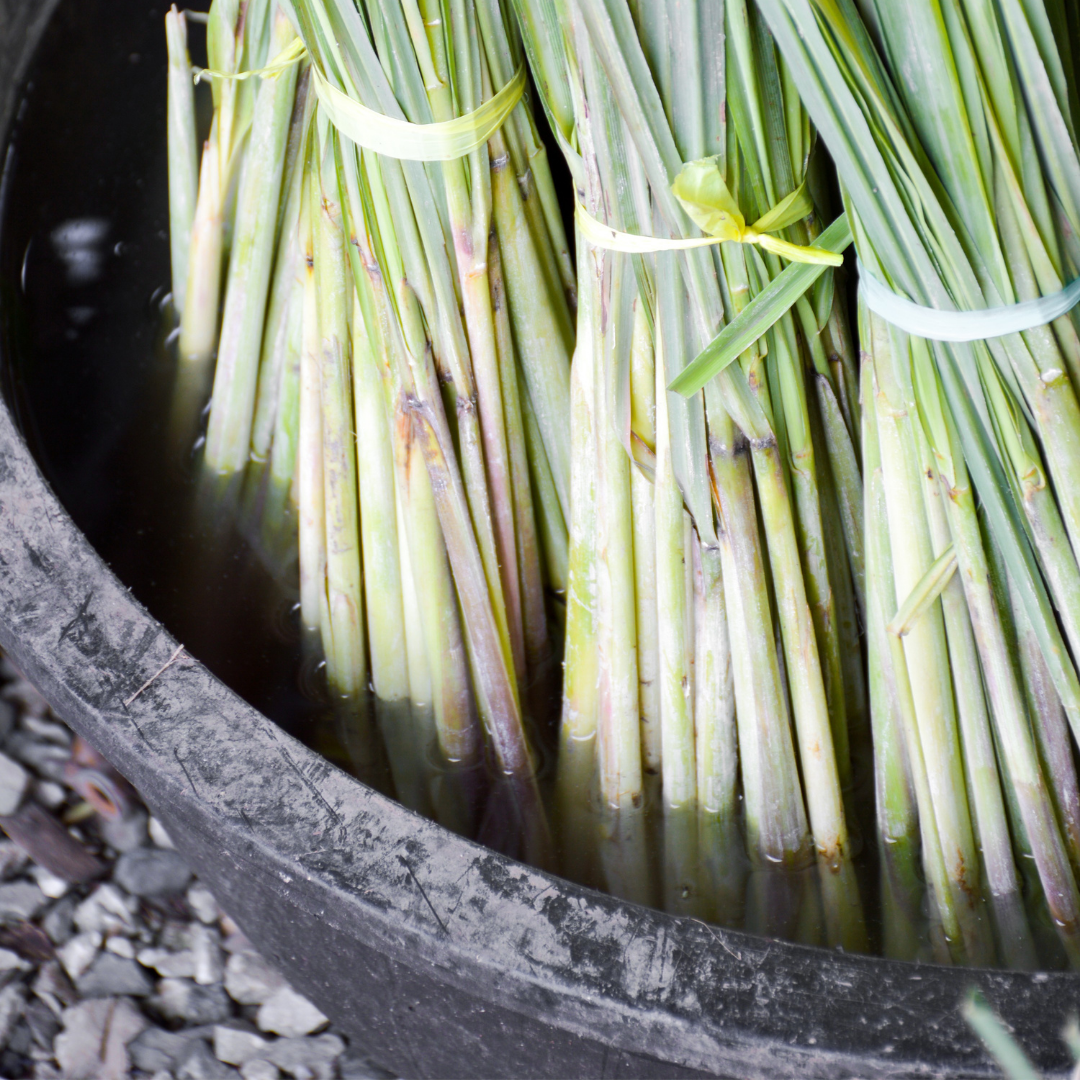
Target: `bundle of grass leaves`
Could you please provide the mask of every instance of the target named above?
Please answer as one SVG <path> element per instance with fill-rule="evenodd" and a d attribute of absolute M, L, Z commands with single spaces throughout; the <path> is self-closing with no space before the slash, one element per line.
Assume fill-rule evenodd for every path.
<path fill-rule="evenodd" d="M 943 342 L 888 321 L 889 295 L 947 311 L 1004 306 L 1057 292 L 1080 264 L 1080 163 L 1073 127 L 1077 90 L 1067 49 L 1074 13 L 1058 0 L 755 0 L 214 0 L 206 30 L 214 117 L 199 163 L 184 16 L 170 13 L 170 196 L 180 365 L 213 372 L 204 463 L 222 483 L 258 470 L 265 519 L 294 522 L 302 612 L 341 708 L 362 727 L 369 697 L 402 801 L 504 850 L 632 900 L 770 935 L 899 957 L 1029 967 L 1080 963 L 1080 800 L 1077 779 L 1080 496 L 1068 485 L 1080 453 L 1080 342 L 1072 315 L 985 341 Z M 557 191 L 530 101 L 539 101 L 572 179 Z M 862 278 L 887 299 L 858 304 L 840 265 L 853 236 Z M 544 736 L 562 672 L 558 745 Z M 573 213 L 576 268 L 563 221 Z"/>

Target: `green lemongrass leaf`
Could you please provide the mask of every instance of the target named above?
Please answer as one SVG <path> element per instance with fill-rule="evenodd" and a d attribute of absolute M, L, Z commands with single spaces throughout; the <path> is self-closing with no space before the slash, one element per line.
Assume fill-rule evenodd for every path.
<path fill-rule="evenodd" d="M 913 625 L 934 603 L 948 584 L 957 568 L 957 556 L 954 545 L 950 543 L 912 590 L 886 628 L 889 633 L 902 638 L 908 633 Z"/>
<path fill-rule="evenodd" d="M 1010 1080 L 1040 1080 L 1039 1074 L 989 1005 L 978 991 L 971 991 L 961 1007 L 961 1011 L 969 1026 L 973 1029 Z"/>
<path fill-rule="evenodd" d="M 800 185 L 753 224 L 753 228 L 762 232 L 774 232 L 790 226 L 803 219 L 813 212 L 812 199 L 804 180 Z"/>
<path fill-rule="evenodd" d="M 698 391 L 770 329 L 818 279 L 826 269 L 825 264 L 793 263 L 787 267 L 732 320 L 721 332 L 669 385 L 669 390 L 688 397 Z M 842 253 L 853 240 L 846 213 L 841 215 L 816 239 L 815 246 L 837 254 Z"/>

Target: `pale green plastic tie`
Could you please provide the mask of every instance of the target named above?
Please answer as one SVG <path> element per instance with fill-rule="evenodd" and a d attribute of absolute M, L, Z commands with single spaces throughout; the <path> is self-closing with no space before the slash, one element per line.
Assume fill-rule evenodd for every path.
<path fill-rule="evenodd" d="M 889 323 L 911 334 L 925 339 L 948 342 L 973 342 L 1026 331 L 1050 323 L 1069 312 L 1080 300 L 1080 277 L 1055 294 L 1010 305 L 971 311 L 948 311 L 922 306 L 896 293 L 869 272 L 859 262 L 859 286 L 868 308 Z"/>

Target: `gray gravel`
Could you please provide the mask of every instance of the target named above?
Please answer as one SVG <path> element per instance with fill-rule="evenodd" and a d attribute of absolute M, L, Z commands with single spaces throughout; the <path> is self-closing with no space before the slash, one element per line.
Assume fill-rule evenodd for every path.
<path fill-rule="evenodd" d="M 0 834 L 0 1078 L 48 1080 L 383 1080 L 391 1078 L 339 1032 L 264 959 L 217 904 L 209 888 L 194 878 L 162 828 L 100 758 L 53 716 L 38 692 L 0 657 L 0 826 L 11 840 Z M 77 778 L 88 769 L 102 769 L 126 792 L 123 816 L 103 817 L 85 799 Z"/>

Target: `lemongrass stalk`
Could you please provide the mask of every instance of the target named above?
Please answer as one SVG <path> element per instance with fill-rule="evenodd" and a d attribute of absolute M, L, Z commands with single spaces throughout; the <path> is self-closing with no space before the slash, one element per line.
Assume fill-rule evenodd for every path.
<path fill-rule="evenodd" d="M 199 176 L 199 189 L 194 222 L 179 346 L 181 357 L 196 363 L 206 363 L 213 357 L 217 341 L 220 310 L 222 258 L 226 249 L 227 205 L 234 176 L 238 132 L 244 128 L 246 108 L 251 99 L 251 87 L 229 78 L 214 78 L 211 82 L 214 105 L 214 114 L 208 143 L 204 147 Z M 211 7 L 207 27 L 207 52 L 210 69 L 227 75 L 239 71 L 245 59 L 248 19 L 242 18 L 239 0 L 218 0 Z M 252 15 L 265 15 L 266 3 L 253 5 Z M 252 28 L 259 18 L 252 18 Z"/>
<path fill-rule="evenodd" d="M 271 475 L 273 482 L 286 492 L 289 488 L 296 470 L 299 427 L 301 353 L 302 349 L 303 295 L 303 280 L 307 270 L 299 256 L 294 263 L 294 277 L 292 293 L 289 300 L 276 409 L 274 427 L 271 443 Z M 297 229 L 299 237 L 300 225 L 298 220 Z"/>
<path fill-rule="evenodd" d="M 377 343 L 368 332 L 358 296 L 354 294 L 352 324 L 352 385 L 355 416 L 356 481 L 360 496 L 364 584 L 364 604 L 376 713 L 398 798 L 411 810 L 432 814 L 428 733 L 434 729 L 430 703 L 430 674 L 425 665 L 420 677 L 428 676 L 426 692 L 413 703 L 413 679 L 409 670 L 409 633 L 416 635 L 416 589 L 408 566 L 410 593 L 406 600 L 399 531 L 399 504 L 394 477 L 394 455 L 386 401 L 375 353 Z M 414 609 L 406 616 L 406 602 Z"/>
<path fill-rule="evenodd" d="M 749 854 L 766 862 L 795 866 L 805 858 L 809 837 L 801 793 L 786 697 L 782 687 L 763 559 L 763 547 L 758 543 L 757 514 L 746 439 L 729 419 L 725 427 L 716 422 L 710 426 L 710 457 L 720 518 L 719 535 L 732 654 L 732 673 L 737 705 L 736 718 Z"/>
<path fill-rule="evenodd" d="M 356 295 L 352 320 L 352 386 L 355 415 L 355 447 L 358 494 L 361 508 L 360 525 L 364 583 L 364 609 L 371 662 L 372 685 L 378 702 L 408 704 L 410 691 L 397 526 L 397 506 L 392 443 L 384 393 L 374 353 L 374 345 Z M 400 793 L 402 786 L 395 777 L 395 785 Z"/>
<path fill-rule="evenodd" d="M 523 101 L 514 111 L 506 128 L 507 140 L 512 155 L 533 237 L 543 261 L 552 264 L 554 274 L 548 271 L 555 285 L 560 283 L 568 308 L 576 308 L 576 279 L 557 194 L 543 143 L 540 139 L 531 113 Z M 497 86 L 505 85 L 513 75 L 513 67 L 520 52 L 515 22 L 501 11 L 497 0 L 483 0 L 477 7 L 492 78 Z"/>
<path fill-rule="evenodd" d="M 297 72 L 295 65 L 276 75 L 265 78 L 259 90 L 240 176 L 211 411 L 206 448 L 206 464 L 217 473 L 239 472 L 248 461 L 267 298 L 270 283 L 282 180 L 283 159 L 295 93 Z M 291 23 L 282 12 L 275 16 L 271 48 L 281 52 L 295 36 Z"/>
<path fill-rule="evenodd" d="M 332 148 L 327 145 L 319 173 L 319 203 L 314 208 L 314 251 L 320 349 L 321 402 L 326 541 L 326 585 L 331 637 L 324 645 L 327 657 L 327 675 L 332 688 L 347 698 L 356 699 L 366 690 L 367 680 L 363 619 L 363 594 L 351 377 L 351 343 L 348 323 L 352 291 L 342 228 L 342 212 Z"/>
<path fill-rule="evenodd" d="M 745 860 L 742 856 L 738 814 L 738 754 L 735 699 L 721 554 L 719 548 L 705 549 L 695 533 L 693 540 L 695 627 L 695 751 L 699 821 L 699 855 L 703 883 L 714 917 L 728 925 L 736 925 L 741 917 Z"/>
<path fill-rule="evenodd" d="M 866 591 L 868 676 L 873 743 L 877 833 L 880 851 L 883 933 L 883 953 L 890 958 L 911 960 L 921 956 L 925 934 L 921 915 L 924 887 L 920 855 L 920 823 L 912 765 L 906 745 L 904 706 L 892 661 L 886 623 L 891 617 L 896 594 L 893 573 L 887 511 L 879 448 L 871 361 L 863 364 L 861 418 L 866 517 Z M 940 864 L 940 857 L 926 851 L 928 864 Z"/>
<path fill-rule="evenodd" d="M 1049 780 L 1048 789 L 1056 810 L 1074 872 L 1080 875 L 1080 790 L 1066 718 L 1029 620 L 1016 595 L 1015 585 L 1010 581 L 1010 591 L 1018 641 L 1020 663 L 1028 708 L 1044 771 Z"/>
<path fill-rule="evenodd" d="M 932 443 L 956 550 L 961 579 L 978 646 L 997 735 L 1004 750 L 1003 766 L 1009 771 L 1049 907 L 1066 950 L 1074 967 L 1080 959 L 1080 895 L 1046 785 L 1026 710 L 1018 672 L 991 587 L 990 570 L 982 542 L 973 495 L 962 456 L 955 453 L 956 437 L 929 364 L 929 353 L 915 352 L 919 399 L 926 418 L 924 429 Z"/>
<path fill-rule="evenodd" d="M 594 335 L 594 408 L 596 439 L 597 542 L 602 555 L 597 564 L 597 613 L 599 708 L 597 727 L 597 760 L 601 803 L 614 817 L 616 823 L 602 822 L 602 830 L 621 837 L 623 842 L 604 859 L 605 847 L 601 848 L 609 890 L 628 899 L 648 902 L 649 880 L 646 863 L 638 692 L 636 613 L 630 463 L 618 434 L 609 368 L 615 361 L 618 334 L 630 328 L 596 318 L 591 325 L 583 324 L 580 332 Z M 594 314 L 601 304 L 618 305 L 622 289 L 632 288 L 631 270 L 626 259 L 601 252 L 582 242 L 579 260 L 579 297 L 595 289 L 591 304 Z"/>
<path fill-rule="evenodd" d="M 696 844 L 697 792 L 694 700 L 690 684 L 689 644 L 686 639 L 687 606 L 693 602 L 686 589 L 683 501 L 672 463 L 662 333 L 656 333 L 657 394 L 656 399 L 656 477 L 654 493 L 656 546 L 656 597 L 659 614 L 659 682 L 664 820 L 664 909 L 683 913 L 699 903 Z"/>
<path fill-rule="evenodd" d="M 595 869 L 592 863 L 591 793 L 597 768 L 597 727 L 599 715 L 598 540 L 596 473 L 597 443 L 594 409 L 595 377 L 594 340 L 591 331 L 579 335 L 571 368 L 570 395 L 571 502 L 563 690 L 556 792 L 565 872 L 576 881 L 594 881 Z M 579 298 L 578 321 L 583 328 L 590 327 L 594 317 L 592 289 L 586 289 Z"/>
<path fill-rule="evenodd" d="M 973 827 L 989 892 L 988 900 L 997 931 L 1000 958 L 1008 967 L 1030 970 L 1037 966 L 1034 945 L 1023 907 L 1020 882 L 1014 859 L 991 727 L 990 709 L 993 705 L 984 692 L 984 675 L 971 612 L 966 599 L 962 571 L 949 579 L 940 596 L 948 642 Z M 924 425 L 914 426 L 924 480 L 924 498 L 935 553 L 939 555 L 949 545 L 959 561 L 947 506 L 955 498 L 938 472 L 938 464 L 926 439 Z"/>
<path fill-rule="evenodd" d="M 289 151 L 293 159 L 287 166 L 283 178 L 281 209 L 276 253 L 264 328 L 251 439 L 251 455 L 254 460 L 264 460 L 269 454 L 276 425 L 287 350 L 291 301 L 297 272 L 298 248 L 298 227 L 303 179 L 302 152 L 292 153 L 292 142 L 305 143 L 313 108 L 306 91 L 306 77 L 298 85 L 289 136 Z"/>
<path fill-rule="evenodd" d="M 654 483 L 636 465 L 631 471 L 631 493 L 633 506 L 636 613 L 638 636 L 639 703 L 643 765 L 646 774 L 659 776 L 662 764 L 659 668 L 659 616 L 657 603 L 656 564 L 657 539 L 655 525 Z M 653 338 L 640 296 L 635 298 L 633 333 L 630 358 L 631 440 L 639 440 L 650 450 L 655 448 L 656 377 Z"/>
<path fill-rule="evenodd" d="M 928 795 L 919 797 L 920 821 L 932 814 L 938 847 L 928 849 L 926 857 L 943 858 L 945 882 L 936 882 L 936 900 L 951 947 L 972 963 L 987 959 L 987 945 L 978 910 L 979 885 L 978 860 L 968 807 L 943 618 L 939 608 L 930 608 L 901 639 L 890 634 L 897 679 L 909 679 L 912 702 L 918 747 L 908 746 L 913 770 L 926 769 Z M 899 607 L 919 582 L 933 561 L 933 548 L 924 505 L 918 456 L 906 402 L 893 370 L 898 364 L 894 351 L 899 347 L 882 321 L 872 314 L 867 319 L 869 349 L 873 359 L 876 418 L 896 593 L 893 602 Z M 924 765 L 916 764 L 916 752 Z"/>
<path fill-rule="evenodd" d="M 173 307 L 179 316 L 183 312 L 193 225 L 198 192 L 199 170 L 192 74 L 187 45 L 187 28 L 184 14 L 173 5 L 165 18 L 168 61 L 168 81 L 167 130 L 169 165 L 169 217 Z"/>
<path fill-rule="evenodd" d="M 497 240 L 492 234 L 488 244 L 489 278 L 498 352 L 499 370 L 510 462 L 518 579 L 521 583 L 523 628 L 527 662 L 531 678 L 547 666 L 552 658 L 544 597 L 539 534 L 529 470 L 529 454 L 516 360 Z"/>
<path fill-rule="evenodd" d="M 422 349 L 426 347 L 415 294 L 402 287 L 396 311 L 387 287 L 387 277 L 377 259 L 367 214 L 377 217 L 374 201 L 361 193 L 361 170 L 352 151 L 346 152 L 337 144 L 339 173 L 344 191 L 350 242 L 348 247 L 355 283 L 370 338 L 379 342 L 375 353 L 382 379 L 393 440 L 397 498 L 403 523 L 400 530 L 409 547 L 402 550 L 402 578 L 414 588 L 422 646 L 415 633 L 408 637 L 410 683 L 416 716 L 429 701 L 433 709 L 440 747 L 448 761 L 473 765 L 479 752 L 480 738 L 469 679 L 467 655 L 454 587 L 428 467 L 421 450 L 413 406 L 416 395 L 409 356 L 409 342 Z M 385 227 L 378 235 L 385 259 L 395 265 L 394 233 Z"/>
<path fill-rule="evenodd" d="M 530 399 L 541 433 L 560 507 L 565 518 L 569 513 L 569 451 L 563 436 L 569 391 L 569 355 L 565 337 L 550 307 L 536 302 L 537 297 L 545 294 L 544 275 L 531 243 L 509 241 L 526 226 L 520 193 L 507 153 L 492 157 L 491 174 L 493 209 L 515 340 Z"/>
<path fill-rule="evenodd" d="M 218 309 L 223 251 L 223 213 L 220 175 L 221 167 L 216 117 L 212 124 L 210 136 L 204 144 L 199 171 L 198 193 L 191 233 L 187 283 L 184 290 L 185 303 L 181 315 L 178 349 L 181 360 L 201 365 L 212 358 L 217 339 Z"/>
<path fill-rule="evenodd" d="M 571 543 L 568 528 L 569 519 L 564 513 L 545 447 L 543 433 L 529 394 L 526 380 L 519 366 L 517 374 L 531 478 L 534 492 L 546 584 L 555 594 L 564 595 L 568 587 Z"/>
<path fill-rule="evenodd" d="M 777 396 L 783 412 L 787 436 L 788 469 L 795 506 L 795 523 L 802 553 L 805 587 L 821 658 L 821 666 L 833 739 L 833 748 L 841 786 L 849 786 L 851 779 L 851 760 L 840 642 L 822 521 L 817 475 L 820 468 L 815 458 L 804 379 L 790 317 L 785 316 L 769 334 L 773 357 L 780 374 Z"/>
<path fill-rule="evenodd" d="M 841 498 L 832 468 L 833 463 L 824 450 L 826 439 L 821 416 L 816 409 L 810 408 L 811 433 L 817 453 L 817 460 L 824 463 L 817 476 L 825 546 L 828 553 L 828 571 L 836 615 L 852 770 L 852 789 L 860 788 L 861 776 L 872 760 L 868 693 L 866 680 L 863 632 L 866 622 L 864 597 L 858 597 L 854 571 L 846 547 L 840 507 Z M 857 468 L 855 474 L 847 480 L 858 484 L 861 553 L 865 561 L 865 543 L 862 516 L 863 497 L 861 469 Z M 849 800 L 857 795 L 855 790 L 844 792 Z M 824 380 L 815 379 L 818 390 L 822 389 Z M 865 588 L 865 567 L 861 589 Z"/>
<path fill-rule="evenodd" d="M 299 227 L 303 279 L 302 335 L 300 360 L 297 477 L 301 622 L 310 631 L 321 627 L 326 592 L 326 536 L 324 502 L 323 454 L 318 303 L 314 267 L 314 229 L 315 199 L 321 199 L 317 173 L 309 155 L 306 167 L 307 174 Z"/>

